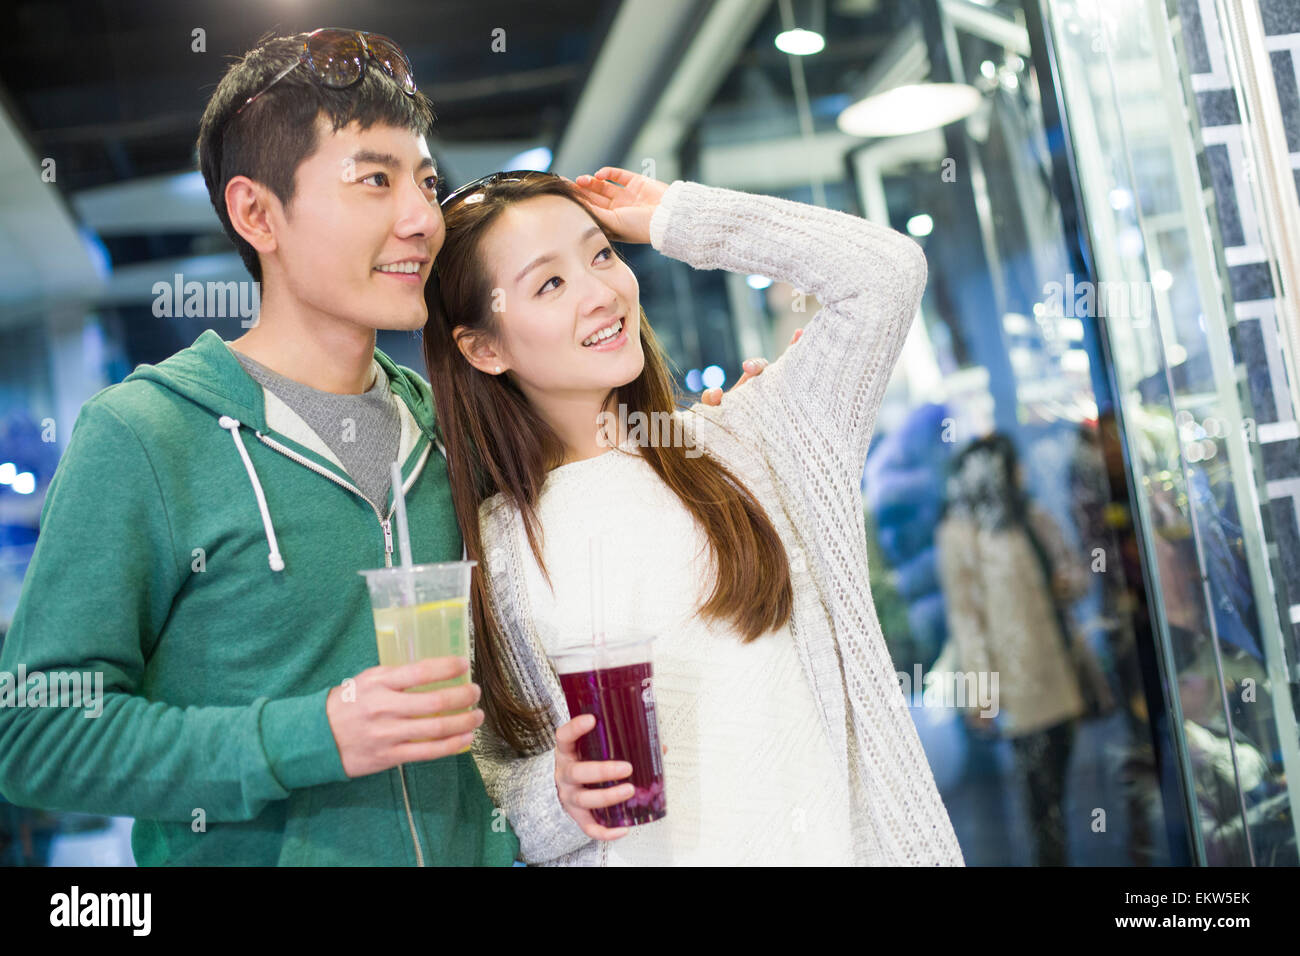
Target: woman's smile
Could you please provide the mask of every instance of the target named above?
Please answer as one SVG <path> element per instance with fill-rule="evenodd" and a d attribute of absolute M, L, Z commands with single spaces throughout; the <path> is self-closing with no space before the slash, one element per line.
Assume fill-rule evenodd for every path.
<path fill-rule="evenodd" d="M 625 319 L 622 317 L 594 332 L 583 341 L 582 347 L 594 351 L 610 351 L 618 349 L 628 341 L 625 329 Z"/>

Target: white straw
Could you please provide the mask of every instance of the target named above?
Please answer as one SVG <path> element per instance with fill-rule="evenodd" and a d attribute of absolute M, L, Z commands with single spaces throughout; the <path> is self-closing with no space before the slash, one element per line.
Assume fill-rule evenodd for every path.
<path fill-rule="evenodd" d="M 601 540 L 599 536 L 590 536 L 589 541 L 589 548 L 593 645 L 603 645 L 605 641 L 603 606 L 602 559 Z"/>
<path fill-rule="evenodd" d="M 409 529 L 402 486 L 402 479 L 400 466 L 395 460 L 391 465 L 392 484 L 396 513 L 400 555 L 400 561 L 403 567 L 412 567 L 412 562 Z"/>

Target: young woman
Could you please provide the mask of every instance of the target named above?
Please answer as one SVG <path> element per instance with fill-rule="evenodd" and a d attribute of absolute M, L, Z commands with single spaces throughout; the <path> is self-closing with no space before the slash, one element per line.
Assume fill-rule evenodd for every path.
<path fill-rule="evenodd" d="M 916 243 L 886 228 L 834 211 L 686 182 L 666 184 L 608 166 L 573 183 L 549 174 L 507 172 L 463 188 L 443 201 L 446 235 L 430 290 L 425 350 L 449 460 L 454 503 L 470 554 L 486 573 L 475 577 L 475 647 L 487 717 L 474 748 L 489 794 L 509 818 L 528 863 L 616 865 L 747 864 L 963 864 L 963 859 L 883 642 L 869 590 L 859 482 L 878 404 L 925 285 L 925 259 Z M 822 307 L 798 343 L 720 407 L 676 408 L 666 360 L 640 307 L 637 279 L 609 243 L 643 242 L 696 268 L 763 274 L 816 298 Z M 584 784 L 624 779 L 628 764 L 578 761 L 575 740 L 595 725 L 590 714 L 571 719 L 547 653 L 590 637 L 588 537 L 595 532 L 607 542 L 602 599 L 608 635 L 632 629 L 656 635 L 653 673 L 669 813 L 654 823 L 613 830 L 600 827 L 590 811 L 629 799 L 630 784 L 588 790 Z M 634 429 L 636 413 L 672 415 L 673 429 Z"/>

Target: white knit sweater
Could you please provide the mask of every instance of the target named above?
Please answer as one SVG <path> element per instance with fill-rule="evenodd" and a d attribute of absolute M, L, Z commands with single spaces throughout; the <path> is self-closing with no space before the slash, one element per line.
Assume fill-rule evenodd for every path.
<path fill-rule="evenodd" d="M 654 634 L 653 681 L 659 738 L 666 747 L 663 763 L 668 813 L 663 819 L 632 828 L 627 836 L 604 845 L 606 866 L 852 864 L 851 802 L 842 763 L 837 763 L 788 625 L 747 644 L 727 622 L 708 622 L 698 613 L 713 585 L 708 539 L 694 517 L 629 442 L 625 451 L 613 451 L 552 470 L 542 488 L 536 508 L 544 533 L 543 553 L 553 592 L 528 549 L 523 555 L 531 619 L 546 652 L 589 642 L 592 631 L 588 535 L 598 530 L 604 540 L 605 570 L 601 591 L 605 633 L 611 637 Z"/>
<path fill-rule="evenodd" d="M 921 249 L 907 237 L 852 216 L 779 199 L 676 181 L 669 187 L 650 223 L 652 246 L 699 269 L 721 268 L 786 281 L 823 304 L 800 338 L 756 380 L 728 394 L 720 408 L 696 404 L 689 411 L 697 444 L 731 469 L 762 504 L 788 554 L 795 597 L 790 629 L 829 744 L 851 795 L 853 861 L 871 865 L 963 865 L 962 856 L 883 640 L 871 596 L 859 484 L 877 409 L 924 288 L 927 267 Z M 557 865 L 602 864 L 609 847 L 584 835 L 559 803 L 554 782 L 554 750 L 520 757 L 485 725 L 476 736 L 474 752 L 489 794 L 513 825 L 526 863 Z M 536 628 L 527 579 L 528 550 L 519 511 L 496 495 L 480 509 L 487 581 L 507 638 L 511 677 L 525 703 L 546 708 L 555 727 L 569 719 L 564 698 Z M 671 814 L 672 780 L 665 779 Z"/>

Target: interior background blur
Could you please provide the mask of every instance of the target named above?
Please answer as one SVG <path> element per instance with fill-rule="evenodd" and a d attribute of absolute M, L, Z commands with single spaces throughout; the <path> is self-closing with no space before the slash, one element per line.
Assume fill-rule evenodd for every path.
<path fill-rule="evenodd" d="M 430 148 L 452 186 L 501 168 L 553 169 L 571 177 L 606 164 L 839 208 L 912 234 L 927 252 L 930 284 L 881 409 L 862 485 L 875 603 L 920 734 L 969 865 L 1295 864 L 1299 744 L 1295 715 L 1300 604 L 1300 448 L 1294 368 L 1300 259 L 1300 3 L 1295 0 L 609 0 L 537 4 L 458 0 L 136 3 L 16 0 L 0 46 L 0 636 L 14 610 L 47 487 L 82 402 L 132 371 L 189 345 L 207 327 L 232 340 L 247 320 L 235 312 L 159 316 L 159 289 L 175 281 L 240 282 L 248 278 L 216 218 L 193 160 L 199 114 L 228 62 L 263 35 L 345 24 L 392 36 L 406 51 L 438 117 Z M 684 394 L 735 382 L 743 357 L 776 356 L 818 305 L 768 277 L 695 272 L 644 247 L 626 247 L 647 313 L 674 361 Z M 129 822 L 0 806 L 0 857 L 6 864 L 130 864 Z M 974 720 L 921 674 L 1001 673 L 998 717 Z M 381 332 L 378 345 L 401 363 L 422 370 L 417 337 Z"/>

